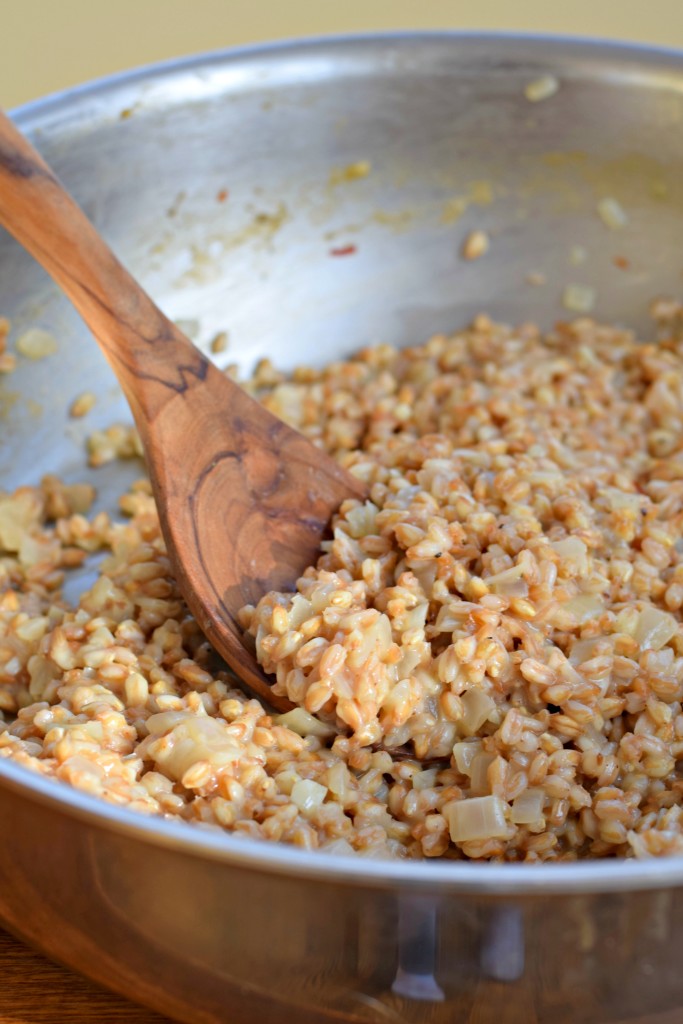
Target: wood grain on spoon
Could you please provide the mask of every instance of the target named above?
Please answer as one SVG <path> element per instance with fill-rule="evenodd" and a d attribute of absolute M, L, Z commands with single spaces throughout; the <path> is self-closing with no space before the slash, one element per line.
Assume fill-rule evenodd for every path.
<path fill-rule="evenodd" d="M 117 376 L 130 405 L 142 441 L 168 550 L 182 593 L 205 635 L 250 689 L 280 710 L 292 707 L 288 700 L 271 694 L 269 682 L 245 645 L 236 614 L 246 603 L 256 603 L 268 590 L 290 590 L 304 569 L 315 562 L 332 514 L 346 497 L 363 497 L 365 487 L 302 436 L 273 416 L 224 375 L 164 315 L 120 263 L 35 149 L 0 111 L 0 222 L 39 262 L 68 296 L 94 335 Z"/>

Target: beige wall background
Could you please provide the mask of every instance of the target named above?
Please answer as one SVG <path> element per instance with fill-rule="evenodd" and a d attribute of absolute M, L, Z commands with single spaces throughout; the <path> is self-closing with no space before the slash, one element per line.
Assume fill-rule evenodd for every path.
<path fill-rule="evenodd" d="M 0 51 L 0 105 L 8 108 L 92 78 L 136 66 L 187 54 L 252 42 L 326 33 L 419 28 L 503 29 L 601 36 L 683 47 L 683 0 L 244 0 L 21 0 L 0 0 L 0 15 L 4 26 Z"/>

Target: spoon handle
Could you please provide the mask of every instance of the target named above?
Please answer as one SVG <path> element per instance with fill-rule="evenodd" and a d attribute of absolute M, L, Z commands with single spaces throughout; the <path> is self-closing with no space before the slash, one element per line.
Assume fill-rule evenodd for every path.
<path fill-rule="evenodd" d="M 168 400 L 192 387 L 193 382 L 204 381 L 212 366 L 161 311 L 124 268 L 34 148 L 13 125 L 9 118 L 0 111 L 0 221 L 46 270 L 69 297 L 96 338 L 118 378 L 141 430 L 157 415 Z"/>

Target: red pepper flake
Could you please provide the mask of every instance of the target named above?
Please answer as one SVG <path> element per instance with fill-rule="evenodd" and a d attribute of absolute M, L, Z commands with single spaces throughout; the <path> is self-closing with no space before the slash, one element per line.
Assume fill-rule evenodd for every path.
<path fill-rule="evenodd" d="M 346 256 L 354 254 L 357 252 L 357 247 L 351 243 L 347 245 L 330 249 L 330 255 L 335 257 Z"/>
<path fill-rule="evenodd" d="M 228 189 L 224 188 L 218 192 L 216 196 L 216 200 L 220 203 L 225 202 L 229 194 Z"/>
<path fill-rule="evenodd" d="M 630 262 L 627 258 L 620 256 L 615 256 L 613 260 L 615 266 L 622 270 L 626 270 L 630 268 Z"/>

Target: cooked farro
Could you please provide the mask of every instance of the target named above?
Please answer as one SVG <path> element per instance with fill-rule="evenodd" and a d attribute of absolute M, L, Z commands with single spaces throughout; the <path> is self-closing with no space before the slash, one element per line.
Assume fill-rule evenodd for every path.
<path fill-rule="evenodd" d="M 463 244 L 462 251 L 463 258 L 469 261 L 473 261 L 482 257 L 488 251 L 490 244 L 490 240 L 488 234 L 481 230 L 475 230 L 468 234 Z"/>
<path fill-rule="evenodd" d="M 242 614 L 264 666 L 298 708 L 276 717 L 235 688 L 189 615 L 172 578 L 148 484 L 143 480 L 120 500 L 127 522 L 88 513 L 92 488 L 66 486 L 53 477 L 0 499 L 0 754 L 109 800 L 144 812 L 206 823 L 229 831 L 311 848 L 376 856 L 441 857 L 525 861 L 683 853 L 680 757 L 683 761 L 683 309 L 676 303 L 660 302 L 658 342 L 640 345 L 629 332 L 581 318 L 544 336 L 530 324 L 514 330 L 479 317 L 469 329 L 402 352 L 385 345 L 320 370 L 301 368 L 285 375 L 264 361 L 245 387 L 369 483 L 370 499 L 343 504 L 319 562 L 301 577 L 295 594 L 270 594 Z M 105 553 L 97 581 L 71 609 L 59 598 L 63 575 L 97 550 Z M 130 428 L 114 428 L 91 439 L 91 462 L 136 454 L 140 445 Z"/>
<path fill-rule="evenodd" d="M 528 83 L 525 88 L 524 93 L 528 101 L 533 102 L 540 102 L 550 98 L 558 92 L 560 85 L 559 81 L 553 75 L 545 75 Z"/>
<path fill-rule="evenodd" d="M 93 409 L 97 401 L 96 397 L 92 392 L 86 391 L 78 395 L 72 402 L 69 408 L 69 413 L 72 418 L 82 418 Z"/>

